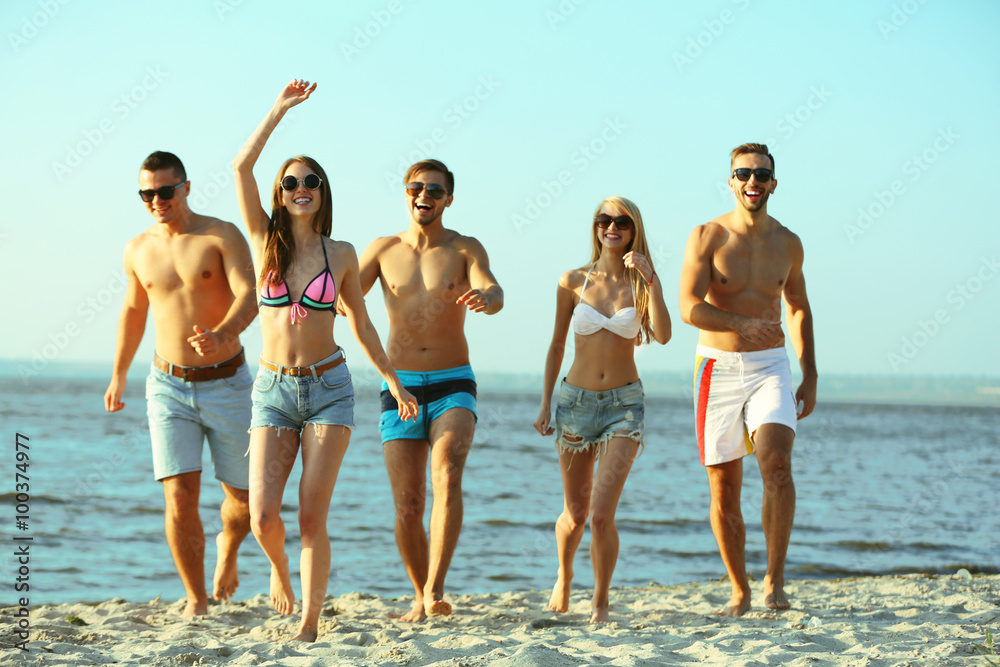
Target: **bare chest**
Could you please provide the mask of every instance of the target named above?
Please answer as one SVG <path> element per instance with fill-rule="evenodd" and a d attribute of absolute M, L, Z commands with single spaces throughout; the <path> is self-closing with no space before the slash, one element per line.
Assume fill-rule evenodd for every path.
<path fill-rule="evenodd" d="M 145 243 L 137 251 L 134 257 L 134 267 L 137 277 L 146 291 L 152 295 L 172 293 L 178 291 L 205 291 L 228 288 L 228 284 L 221 255 L 217 247 L 203 238 L 188 238 L 190 239 L 158 240 Z"/>
<path fill-rule="evenodd" d="M 381 264 L 382 273 L 385 280 L 385 289 L 398 299 L 412 299 L 427 296 L 459 296 L 469 289 L 467 261 L 465 255 L 451 248 L 435 248 L 424 250 L 415 250 L 408 248 L 397 248 L 386 254 Z"/>
<path fill-rule="evenodd" d="M 791 260 L 788 253 L 779 242 L 759 240 L 751 241 L 743 237 L 731 237 L 724 246 L 715 252 L 712 263 L 711 288 L 713 292 L 722 295 L 736 294 L 746 291 L 753 291 L 766 296 L 778 297 L 784 288 L 791 266 Z"/>

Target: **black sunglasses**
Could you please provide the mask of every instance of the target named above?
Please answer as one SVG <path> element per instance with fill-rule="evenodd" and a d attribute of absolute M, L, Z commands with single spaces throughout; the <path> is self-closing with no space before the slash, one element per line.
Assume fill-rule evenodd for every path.
<path fill-rule="evenodd" d="M 154 190 L 140 190 L 138 191 L 141 198 L 144 202 L 152 202 L 157 195 L 162 200 L 169 200 L 173 198 L 176 189 L 190 182 L 187 180 L 172 186 L 164 186 Z"/>
<path fill-rule="evenodd" d="M 763 168 L 754 169 L 746 168 L 741 168 L 733 170 L 732 175 L 743 182 L 750 180 L 751 173 L 753 174 L 758 182 L 765 183 L 769 182 L 773 176 L 773 172 L 771 169 Z"/>
<path fill-rule="evenodd" d="M 320 187 L 322 180 L 317 174 L 308 174 L 304 179 L 299 179 L 291 175 L 285 176 L 281 181 L 281 187 L 286 191 L 291 192 L 297 189 L 301 182 L 308 190 L 314 190 Z"/>
<path fill-rule="evenodd" d="M 607 214 L 601 214 L 595 217 L 595 224 L 601 229 L 608 229 L 613 221 L 618 230 L 623 231 L 630 230 L 633 225 L 633 221 L 630 216 L 624 215 L 613 217 Z"/>
<path fill-rule="evenodd" d="M 444 187 L 438 184 L 425 184 L 421 182 L 411 182 L 406 185 L 407 194 L 413 197 L 417 196 L 426 188 L 427 194 L 432 198 L 436 200 L 440 200 L 448 193 Z"/>

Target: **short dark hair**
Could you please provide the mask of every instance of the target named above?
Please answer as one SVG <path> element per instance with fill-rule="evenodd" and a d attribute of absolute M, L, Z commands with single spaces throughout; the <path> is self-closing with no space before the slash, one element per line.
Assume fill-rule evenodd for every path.
<path fill-rule="evenodd" d="M 435 171 L 444 174 L 446 181 L 446 188 L 448 195 L 453 194 L 454 190 L 454 175 L 441 161 L 434 159 L 426 159 L 413 164 L 407 171 L 404 177 L 404 185 L 409 183 L 412 176 L 421 171 Z"/>
<path fill-rule="evenodd" d="M 156 171 L 169 168 L 172 168 L 176 176 L 183 181 L 187 180 L 185 169 L 180 159 L 174 154 L 164 151 L 155 151 L 146 158 L 141 167 L 141 170 L 148 171 Z"/>
<path fill-rule="evenodd" d="M 758 154 L 765 155 L 770 159 L 772 174 L 775 170 L 775 162 L 773 156 L 769 152 L 766 144 L 758 143 L 745 143 L 731 150 L 731 168 L 736 157 L 740 155 L 753 153 Z"/>

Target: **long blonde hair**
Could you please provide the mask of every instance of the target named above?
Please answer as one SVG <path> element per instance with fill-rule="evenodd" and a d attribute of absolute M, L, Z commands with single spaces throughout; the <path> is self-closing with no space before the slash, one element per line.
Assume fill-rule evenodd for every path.
<path fill-rule="evenodd" d="M 623 197 L 613 196 L 602 201 L 595 211 L 592 236 L 592 250 L 591 263 L 596 262 L 600 257 L 603 248 L 597 231 L 596 218 L 605 204 L 611 204 L 625 211 L 633 221 L 633 233 L 632 240 L 626 250 L 640 253 L 646 257 L 651 268 L 656 271 L 649 253 L 640 210 L 633 202 Z M 639 346 L 652 341 L 652 330 L 649 313 L 649 297 L 648 286 L 640 272 L 633 268 L 625 268 L 625 275 L 632 285 L 636 312 L 641 325 L 640 331 L 635 340 L 635 345 Z"/>

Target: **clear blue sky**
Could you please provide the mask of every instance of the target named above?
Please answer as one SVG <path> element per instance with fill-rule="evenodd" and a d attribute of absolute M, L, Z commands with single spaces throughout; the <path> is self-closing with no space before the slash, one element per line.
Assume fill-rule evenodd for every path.
<path fill-rule="evenodd" d="M 556 283 L 561 272 L 587 262 L 592 211 L 608 195 L 624 195 L 640 205 L 675 327 L 673 342 L 641 351 L 640 370 L 688 371 L 698 333 L 679 320 L 676 292 L 685 240 L 693 227 L 733 208 L 725 187 L 729 150 L 745 141 L 767 141 L 776 157 L 777 190 L 768 211 L 803 239 L 809 292 L 814 311 L 820 373 L 1000 375 L 997 333 L 1000 328 L 1000 234 L 993 216 L 1000 101 L 1000 5 L 994 2 L 853 1 L 821 4 L 746 0 L 699 3 L 573 1 L 483 3 L 390 1 L 265 3 L 253 0 L 153 3 L 37 0 L 0 4 L 0 87 L 3 91 L 0 256 L 9 284 L 0 355 L 12 359 L 106 362 L 110 371 L 122 293 L 121 253 L 126 242 L 153 222 L 136 195 L 139 164 L 153 150 L 175 151 L 187 165 L 195 210 L 239 223 L 230 162 L 286 82 L 297 76 L 320 84 L 312 99 L 292 111 L 257 163 L 257 178 L 268 183 L 284 158 L 304 151 L 321 161 L 334 183 L 334 235 L 362 251 L 373 238 L 401 231 L 408 223 L 400 179 L 403 166 L 429 155 L 444 160 L 456 174 L 456 196 L 444 223 L 484 242 L 506 295 L 506 308 L 496 317 L 470 316 L 467 328 L 476 370 L 540 373 L 551 334 Z M 368 298 L 369 309 L 384 338 L 386 317 L 377 289 Z M 133 367 L 144 368 L 153 351 L 151 323 Z M 359 364 L 357 346 L 341 321 L 336 336 Z M 260 354 L 260 337 L 255 324 L 244 338 L 251 357 Z"/>

